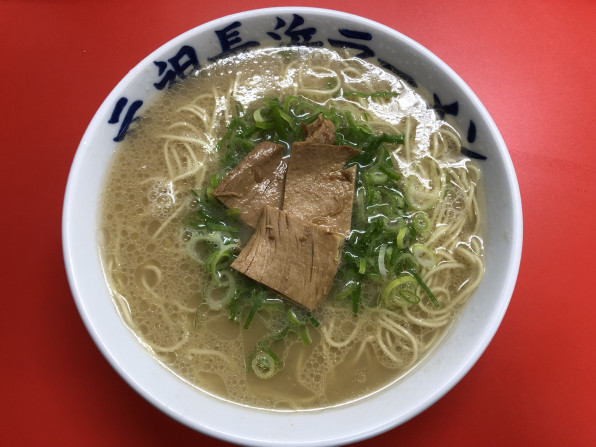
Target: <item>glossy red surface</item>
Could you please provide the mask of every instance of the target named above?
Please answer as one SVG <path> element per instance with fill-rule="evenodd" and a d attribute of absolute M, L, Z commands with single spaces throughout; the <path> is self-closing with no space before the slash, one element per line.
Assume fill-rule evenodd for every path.
<path fill-rule="evenodd" d="M 596 103 L 596 2 L 589 0 L 472 2 L 457 0 L 307 1 L 283 3 L 324 7 L 358 14 L 394 28 L 432 50 L 464 79 L 488 109 L 506 141 L 518 175 L 524 211 L 524 246 L 518 282 L 507 314 L 491 345 L 465 378 L 438 403 L 402 426 L 358 445 L 457 446 L 522 446 L 596 445 L 596 380 L 596 301 L 591 281 L 596 251 L 596 156 L 593 107 Z M 182 1 L 5 1 L 0 2 L 0 79 L 2 154 L 2 219 L 0 338 L 3 358 L 0 373 L 2 391 L 0 445 L 113 445 L 185 445 L 222 446 L 227 444 L 195 432 L 165 416 L 134 392 L 111 368 L 94 345 L 78 315 L 66 279 L 61 248 L 61 212 L 66 179 L 76 148 L 91 118 L 107 94 L 132 66 L 160 45 L 184 31 L 212 19 L 244 9 L 283 5 L 266 0 L 214 2 Z"/>

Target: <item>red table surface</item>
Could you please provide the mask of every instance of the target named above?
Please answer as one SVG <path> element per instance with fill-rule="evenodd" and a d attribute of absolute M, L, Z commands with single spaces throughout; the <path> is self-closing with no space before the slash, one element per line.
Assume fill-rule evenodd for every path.
<path fill-rule="evenodd" d="M 77 312 L 65 275 L 61 244 L 62 201 L 70 165 L 82 135 L 99 105 L 125 73 L 153 50 L 180 33 L 217 17 L 251 8 L 298 4 L 336 9 L 361 15 L 389 26 L 423 44 L 455 70 L 476 93 L 494 119 L 507 144 L 519 179 L 524 216 L 524 247 L 517 285 L 509 308 L 492 343 L 471 371 L 442 399 L 408 423 L 358 445 L 452 446 L 583 446 L 596 445 L 596 298 L 591 281 L 596 253 L 596 156 L 594 120 L 596 101 L 596 1 L 532 1 L 494 0 L 490 2 L 454 0 L 308 1 L 279 3 L 265 0 L 216 2 L 196 1 L 0 1 L 0 82 L 2 154 L 1 195 L 1 271 L 0 342 L 2 347 L 0 445 L 187 445 L 222 446 L 227 443 L 193 431 L 162 414 L 131 389 L 109 365 L 91 340 Z"/>

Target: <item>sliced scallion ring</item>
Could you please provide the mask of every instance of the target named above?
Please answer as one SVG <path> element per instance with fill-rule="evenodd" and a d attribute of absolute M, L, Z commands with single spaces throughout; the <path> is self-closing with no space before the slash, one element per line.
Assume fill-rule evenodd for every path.
<path fill-rule="evenodd" d="M 402 229 L 405 228 L 405 221 L 402 217 L 398 217 L 392 220 L 391 220 L 387 218 L 383 219 L 384 225 L 385 230 L 391 232 L 398 232 Z"/>
<path fill-rule="evenodd" d="M 410 304 L 416 304 L 420 302 L 420 298 L 417 294 L 410 290 L 404 289 L 403 289 L 399 291 L 399 295 L 407 302 Z"/>
<path fill-rule="evenodd" d="M 436 264 L 436 258 L 433 252 L 429 248 L 422 244 L 417 243 L 412 245 L 411 249 L 413 255 L 421 266 L 427 268 L 433 268 Z"/>
<path fill-rule="evenodd" d="M 397 246 L 399 249 L 403 249 L 407 247 L 408 239 L 409 239 L 408 228 L 404 226 L 404 227 L 399 230 L 397 234 L 396 239 Z"/>
<path fill-rule="evenodd" d="M 386 306 L 390 308 L 393 307 L 403 307 L 415 304 L 409 300 L 404 299 L 404 293 L 408 296 L 415 295 L 414 291 L 417 285 L 417 281 L 414 277 L 407 275 L 402 275 L 390 282 L 383 291 L 381 297 Z M 408 291 L 410 292 L 403 292 Z"/>
<path fill-rule="evenodd" d="M 234 276 L 231 272 L 227 271 L 220 272 L 219 284 L 212 282 L 209 283 L 205 289 L 204 296 L 205 301 L 211 310 L 219 310 L 228 305 L 231 301 L 236 289 Z"/>
<path fill-rule="evenodd" d="M 187 243 L 187 249 L 190 256 L 201 265 L 204 265 L 214 250 L 220 250 L 223 245 L 223 240 L 221 234 L 218 232 L 211 232 L 213 233 L 199 234 L 191 238 Z"/>
<path fill-rule="evenodd" d="M 415 266 L 415 267 L 419 265 L 418 261 L 411 252 L 402 252 L 397 255 L 394 263 L 393 264 L 397 266 L 402 266 L 400 267 L 408 266 L 410 263 Z"/>
<path fill-rule="evenodd" d="M 263 379 L 268 379 L 274 376 L 277 372 L 277 362 L 269 352 L 259 351 L 255 355 L 251 363 L 252 370 L 258 378 Z"/>
<path fill-rule="evenodd" d="M 205 266 L 211 275 L 212 279 L 220 286 L 220 281 L 219 279 L 221 270 L 226 268 L 233 262 L 233 258 L 232 253 L 235 249 L 240 249 L 240 246 L 236 244 L 230 244 L 226 245 L 222 245 L 221 249 L 214 252 L 207 258 L 205 262 Z"/>
<path fill-rule="evenodd" d="M 375 173 L 368 174 L 371 182 L 375 185 L 382 185 L 386 183 L 388 179 L 388 175 L 382 172 L 377 172 Z"/>

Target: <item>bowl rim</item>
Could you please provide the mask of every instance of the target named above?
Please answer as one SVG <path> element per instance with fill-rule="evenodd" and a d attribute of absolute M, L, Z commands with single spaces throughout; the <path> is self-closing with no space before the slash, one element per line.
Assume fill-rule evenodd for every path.
<path fill-rule="evenodd" d="M 520 193 L 514 168 L 505 144 L 494 122 L 476 95 L 454 71 L 430 51 L 410 38 L 387 26 L 360 16 L 330 9 L 307 7 L 272 7 L 239 12 L 204 23 L 177 36 L 157 48 L 135 65 L 111 91 L 94 115 L 85 132 L 74 156 L 65 191 L 62 224 L 63 253 L 67 276 L 77 309 L 88 331 L 99 350 L 121 377 L 144 398 L 169 416 L 190 427 L 203 433 L 229 442 L 250 445 L 336 445 L 363 440 L 387 431 L 409 420 L 432 405 L 456 385 L 478 360 L 494 336 L 504 316 L 512 296 L 521 260 L 523 232 L 523 224 Z M 236 19 L 283 13 L 314 14 L 336 19 L 347 19 L 367 25 L 402 42 L 428 59 L 461 88 L 467 98 L 471 100 L 498 146 L 508 187 L 508 199 L 512 205 L 512 226 L 509 263 L 501 280 L 503 284 L 498 305 L 494 310 L 490 323 L 484 330 L 465 359 L 452 374 L 430 393 L 403 413 L 359 428 L 351 427 L 347 433 L 331 435 L 322 431 L 320 440 L 312 437 L 297 442 L 258 437 L 253 432 L 248 438 L 245 434 L 228 432 L 215 425 L 203 424 L 190 416 L 180 407 L 164 401 L 134 375 L 122 359 L 115 355 L 113 346 L 106 342 L 105 330 L 98 326 L 84 297 L 87 275 L 76 268 L 75 254 L 79 231 L 73 225 L 75 189 L 81 180 L 81 166 L 89 147 L 94 129 L 107 113 L 112 101 L 123 88 L 160 54 L 193 36 L 215 28 Z M 258 418 L 278 419 L 282 417 L 300 426 L 292 414 L 243 408 L 251 414 Z M 324 411 L 299 412 L 300 417 L 306 416 L 310 421 L 315 414 L 319 418 Z M 238 405 L 219 402 L 222 406 L 222 411 L 242 408 Z M 340 413 L 346 408 L 359 407 L 361 400 L 338 409 Z M 173 376 L 171 372 L 160 366 L 163 370 Z"/>

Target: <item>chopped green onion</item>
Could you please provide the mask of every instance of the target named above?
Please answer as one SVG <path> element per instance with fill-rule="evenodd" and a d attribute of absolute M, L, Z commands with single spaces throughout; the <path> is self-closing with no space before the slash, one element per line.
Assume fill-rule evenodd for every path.
<path fill-rule="evenodd" d="M 435 307 L 439 307 L 440 305 L 438 301 L 432 292 L 425 283 L 417 272 L 415 268 L 411 267 L 408 270 L 419 284 L 420 286 L 425 292 Z"/>
<path fill-rule="evenodd" d="M 387 276 L 387 271 L 385 267 L 385 255 L 387 251 L 387 247 L 386 245 L 382 245 L 379 250 L 378 258 L 378 262 L 379 272 L 381 276 L 381 277 L 386 278 Z"/>
<path fill-rule="evenodd" d="M 253 117 L 256 123 L 265 121 L 262 115 L 263 108 L 262 108 L 255 110 L 253 113 Z"/>
<path fill-rule="evenodd" d="M 225 214 L 228 216 L 239 216 L 241 213 L 242 212 L 240 208 L 228 208 L 227 210 L 226 208 Z"/>
<path fill-rule="evenodd" d="M 396 252 L 398 253 L 395 260 L 392 264 L 398 268 L 403 268 L 411 264 L 411 265 L 418 266 L 418 261 L 411 252 Z"/>
<path fill-rule="evenodd" d="M 314 317 L 310 312 L 302 308 L 294 306 L 287 310 L 287 317 L 291 325 L 293 325 L 295 328 L 304 327 L 309 323 L 315 327 L 319 327 L 320 323 Z M 308 333 L 305 334 L 308 336 Z M 310 337 L 307 338 L 310 340 Z M 305 340 L 303 337 L 303 341 Z"/>
<path fill-rule="evenodd" d="M 238 305 L 239 305 L 238 301 L 239 301 L 238 297 L 240 294 L 238 290 L 235 290 L 235 292 L 232 297 L 228 305 L 230 310 L 229 315 L 229 320 L 232 321 L 237 321 L 238 317 L 238 310 L 239 312 Z"/>
<path fill-rule="evenodd" d="M 433 252 L 428 248 L 425 245 L 417 243 L 412 245 L 411 249 L 414 256 L 420 265 L 426 268 L 433 268 L 436 264 L 436 258 Z"/>
<path fill-rule="evenodd" d="M 245 319 L 244 329 L 249 329 L 249 328 L 256 313 L 262 306 L 265 295 L 265 292 L 257 293 L 253 291 L 252 296 L 253 302 L 246 320 Z"/>
<path fill-rule="evenodd" d="M 290 106 L 294 103 L 299 101 L 299 98 L 296 96 L 289 96 L 285 98 L 283 109 L 286 114 L 288 114 L 290 111 Z"/>
<path fill-rule="evenodd" d="M 226 306 L 231 302 L 235 292 L 235 284 L 234 275 L 228 271 L 224 271 L 220 273 L 221 277 L 227 279 L 224 281 L 219 280 L 219 283 L 214 283 L 212 282 L 207 285 L 204 295 L 205 301 L 211 310 L 219 310 Z"/>
<path fill-rule="evenodd" d="M 357 316 L 364 296 L 362 290 L 381 289 L 377 296 L 387 307 L 408 306 L 421 302 L 419 294 L 422 289 L 434 304 L 438 303 L 416 269 L 429 268 L 436 264 L 435 255 L 421 243 L 432 229 L 429 217 L 425 211 L 437 204 L 442 182 L 440 178 L 423 179 L 412 176 L 404 180 L 394 163 L 393 152 L 404 140 L 404 134 L 374 134 L 367 122 L 369 118 L 366 113 L 341 113 L 333 107 L 328 108 L 300 96 L 288 96 L 282 100 L 275 98 L 264 98 L 262 107 L 247 114 L 240 107 L 228 125 L 224 136 L 215 147 L 221 151 L 221 170 L 210 177 L 204 190 L 199 194 L 193 190 L 196 219 L 189 223 L 191 239 L 188 243 L 189 253 L 212 277 L 203 297 L 211 309 L 229 308 L 229 318 L 249 330 L 257 314 L 266 313 L 282 318 L 278 327 L 259 341 L 255 350 L 247 360 L 247 367 L 253 369 L 258 377 L 269 378 L 280 368 L 279 361 L 269 346 L 294 332 L 303 343 L 310 343 L 309 325 L 316 327 L 321 325 L 309 312 L 270 296 L 270 290 L 230 269 L 245 225 L 238 219 L 241 213 L 240 209 L 226 209 L 212 194 L 227 172 L 234 168 L 259 141 L 269 141 L 281 144 L 289 150 L 294 141 L 304 139 L 302 123 L 309 124 L 322 116 L 332 121 L 336 129 L 336 144 L 360 148 L 361 152 L 349 160 L 347 167 L 357 165 L 357 171 L 351 233 L 345 241 L 342 257 L 343 268 L 339 270 L 335 285 L 335 299 L 342 299 L 351 305 L 352 313 Z M 391 98 L 399 95 L 395 92 L 340 92 L 338 78 L 327 78 L 327 86 L 347 98 Z M 364 301 L 362 305 L 377 305 Z"/>
<path fill-rule="evenodd" d="M 262 115 L 263 108 L 254 111 L 253 116 L 255 122 L 255 126 L 260 129 L 271 129 L 275 127 L 275 123 L 266 121 L 265 120 Z"/>
<path fill-rule="evenodd" d="M 268 379 L 272 377 L 276 374 L 278 369 L 276 363 L 276 359 L 272 356 L 270 352 L 266 352 L 262 350 L 257 352 L 252 360 L 251 365 L 253 371 L 258 378 L 263 379 Z"/>
<path fill-rule="evenodd" d="M 404 226 L 404 227 L 399 230 L 397 235 L 396 238 L 397 248 L 402 249 L 406 248 L 409 234 L 408 233 L 408 228 Z"/>
<path fill-rule="evenodd" d="M 376 172 L 378 173 L 368 174 L 368 178 L 369 177 L 371 182 L 375 185 L 381 185 L 386 183 L 387 182 L 388 176 L 385 174 L 381 172 Z"/>
<path fill-rule="evenodd" d="M 412 304 L 407 300 L 399 299 L 404 297 L 401 292 L 403 290 L 410 290 L 417 282 L 415 278 L 409 275 L 403 275 L 398 277 L 389 283 L 382 292 L 381 298 L 387 307 L 402 306 L 406 306 Z"/>
<path fill-rule="evenodd" d="M 366 260 L 361 258 L 359 261 L 359 274 L 363 275 L 366 271 Z"/>
<path fill-rule="evenodd" d="M 209 256 L 213 253 L 213 250 L 219 250 L 223 245 L 223 240 L 221 234 L 214 232 L 206 234 L 200 234 L 193 237 L 187 242 L 187 250 L 190 256 L 201 265 L 204 265 Z"/>
<path fill-rule="evenodd" d="M 312 341 L 308 329 L 304 324 L 303 326 L 299 326 L 294 329 L 294 330 L 304 345 L 309 345 Z"/>
<path fill-rule="evenodd" d="M 405 221 L 402 217 L 398 217 L 393 220 L 388 220 L 390 219 L 386 218 L 383 220 L 385 230 L 393 233 L 398 232 L 402 229 L 405 228 Z"/>
<path fill-rule="evenodd" d="M 277 111 L 284 121 L 292 128 L 296 125 L 295 124 L 288 114 L 287 114 L 281 110 L 278 109 Z"/>
<path fill-rule="evenodd" d="M 313 326 L 317 328 L 320 326 L 320 322 L 312 315 L 311 315 L 309 311 L 309 321 Z"/>
<path fill-rule="evenodd" d="M 403 289 L 399 291 L 399 295 L 407 302 L 410 304 L 416 304 L 420 302 L 420 298 L 417 294 L 410 290 L 404 289 Z"/>
<path fill-rule="evenodd" d="M 335 294 L 335 297 L 339 299 L 347 298 L 347 297 L 351 296 L 351 295 L 354 290 L 356 286 L 356 283 L 352 282 L 348 283 L 348 284 Z"/>
<path fill-rule="evenodd" d="M 233 260 L 232 251 L 240 248 L 240 246 L 236 244 L 230 244 L 228 245 L 223 245 L 222 249 L 218 250 L 214 252 L 206 259 L 205 264 L 206 268 L 217 285 L 221 285 L 220 280 L 220 270 L 229 267 Z"/>
<path fill-rule="evenodd" d="M 391 169 L 386 166 L 383 165 L 378 168 L 385 174 L 385 175 L 393 180 L 397 181 L 401 178 L 399 174 L 393 169 Z"/>

